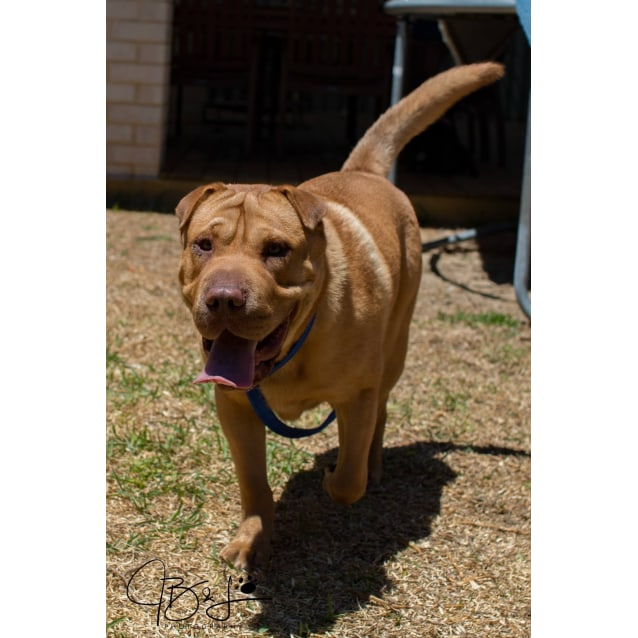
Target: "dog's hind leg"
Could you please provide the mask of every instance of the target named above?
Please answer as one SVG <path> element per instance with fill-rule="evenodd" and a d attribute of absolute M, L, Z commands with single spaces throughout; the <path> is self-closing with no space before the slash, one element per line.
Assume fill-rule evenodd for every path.
<path fill-rule="evenodd" d="M 381 390 L 379 394 L 376 423 L 374 433 L 369 452 L 368 465 L 369 482 L 373 485 L 380 484 L 383 470 L 383 442 L 387 417 L 387 404 L 391 390 L 399 379 L 403 371 L 408 344 L 408 330 L 404 329 L 392 336 L 388 350 L 393 356 L 388 356 Z M 414 300 L 409 306 L 407 311 L 411 317 Z"/>
<path fill-rule="evenodd" d="M 383 468 L 383 442 L 387 417 L 387 407 L 388 393 L 379 398 L 375 429 L 368 456 L 368 471 L 369 483 L 373 485 L 379 484 L 381 480 Z"/>
<path fill-rule="evenodd" d="M 324 476 L 323 485 L 329 495 L 335 502 L 343 504 L 351 504 L 360 499 L 365 493 L 368 480 L 368 460 L 370 449 L 374 435 L 377 416 L 378 392 L 375 388 L 360 392 L 356 399 L 345 404 L 335 406 L 338 421 L 339 449 L 336 467 L 332 469 L 327 469 Z"/>

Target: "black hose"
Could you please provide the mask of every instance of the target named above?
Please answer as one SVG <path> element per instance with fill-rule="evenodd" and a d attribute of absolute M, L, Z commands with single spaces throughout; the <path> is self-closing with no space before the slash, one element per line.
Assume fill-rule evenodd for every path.
<path fill-rule="evenodd" d="M 445 245 L 452 244 L 498 233 L 515 230 L 518 225 L 513 222 L 509 222 L 471 229 L 450 235 L 443 238 L 422 244 L 422 252 L 426 252 L 432 249 Z"/>

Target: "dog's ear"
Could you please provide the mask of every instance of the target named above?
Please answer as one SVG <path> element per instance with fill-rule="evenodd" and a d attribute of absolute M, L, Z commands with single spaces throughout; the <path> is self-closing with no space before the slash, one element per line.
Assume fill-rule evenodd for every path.
<path fill-rule="evenodd" d="M 220 182 L 211 184 L 200 186 L 195 189 L 183 197 L 178 204 L 175 211 L 179 221 L 179 230 L 183 232 L 197 206 L 205 200 L 210 194 L 226 189 L 225 185 Z"/>
<path fill-rule="evenodd" d="M 310 230 L 314 230 L 320 222 L 326 211 L 326 205 L 323 199 L 316 195 L 308 191 L 292 186 L 285 185 L 277 188 L 288 200 L 295 209 L 301 220 L 304 227 Z"/>

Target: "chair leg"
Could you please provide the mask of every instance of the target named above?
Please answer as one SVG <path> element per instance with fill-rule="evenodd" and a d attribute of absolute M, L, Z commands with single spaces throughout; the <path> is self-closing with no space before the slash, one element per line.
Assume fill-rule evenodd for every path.
<path fill-rule="evenodd" d="M 531 302 L 530 298 L 531 282 L 530 268 L 531 264 L 531 164 L 530 131 L 530 117 L 528 108 L 528 116 L 526 140 L 525 161 L 524 165 L 520 212 L 514 270 L 514 284 L 517 297 L 520 307 L 527 316 L 531 318 Z"/>
<path fill-rule="evenodd" d="M 392 105 L 396 104 L 401 98 L 403 89 L 404 65 L 407 36 L 407 23 L 406 18 L 402 16 L 397 20 L 397 30 L 395 42 L 392 75 L 391 102 Z M 388 177 L 390 182 L 396 183 L 397 165 L 396 159 L 390 170 Z"/>

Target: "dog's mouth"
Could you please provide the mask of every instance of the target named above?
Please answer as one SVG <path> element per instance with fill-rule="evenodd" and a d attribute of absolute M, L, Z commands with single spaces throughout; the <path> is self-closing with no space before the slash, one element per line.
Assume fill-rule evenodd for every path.
<path fill-rule="evenodd" d="M 276 363 L 275 359 L 279 355 L 291 321 L 292 312 L 283 323 L 261 341 L 250 340 L 237 336 L 228 330 L 224 330 L 215 340 L 203 338 L 203 347 L 208 356 L 204 369 L 193 383 L 214 383 L 231 388 L 246 390 L 251 388 L 268 375 Z"/>

